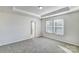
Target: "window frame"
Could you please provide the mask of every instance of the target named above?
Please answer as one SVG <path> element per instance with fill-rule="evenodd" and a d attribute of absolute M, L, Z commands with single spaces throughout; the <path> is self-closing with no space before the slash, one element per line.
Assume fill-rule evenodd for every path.
<path fill-rule="evenodd" d="M 55 19 L 53 20 L 45 20 L 48 21 L 52 21 L 53 25 L 52 23 L 52 28 L 55 28 L 53 29 L 54 31 L 49 34 L 53 34 L 51 33 L 58 35 L 64 35 L 64 19 Z M 61 26 L 57 26 L 55 25 L 57 20 L 62 20 L 63 21 L 63 25 Z M 63 29 L 61 31 L 63 32 L 61 33 L 56 32 L 56 28 L 58 27 Z M 48 33 L 50 32 L 47 32 L 47 28 L 46 29 L 46 33 Z M 47 27 L 47 25 L 45 23 L 46 26 L 44 27 Z M 49 27 L 49 26 L 48 25 L 48 27 Z"/>

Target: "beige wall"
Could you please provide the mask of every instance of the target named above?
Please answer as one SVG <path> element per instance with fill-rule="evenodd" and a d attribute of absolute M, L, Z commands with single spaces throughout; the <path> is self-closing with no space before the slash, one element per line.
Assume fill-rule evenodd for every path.
<path fill-rule="evenodd" d="M 36 23 L 36 37 L 40 36 L 40 34 L 41 28 L 40 30 L 41 26 L 41 22 L 40 19 L 29 15 L 24 15 L 19 13 L 13 12 L 1 12 L 0 10 L 0 45 L 3 45 L 15 42 L 28 39 L 32 38 L 32 34 L 30 33 L 31 31 L 31 21 L 35 21 Z"/>
<path fill-rule="evenodd" d="M 79 11 L 77 12 L 76 12 L 68 14 L 58 16 L 54 17 L 51 17 L 46 19 L 42 19 L 42 35 L 49 38 L 61 41 L 69 43 L 74 44 L 79 46 Z M 45 32 L 45 20 L 50 20 L 51 19 L 64 19 L 65 26 L 63 27 L 65 27 L 64 34 L 65 32 L 64 36 L 57 35 L 53 33 L 51 34 Z"/>

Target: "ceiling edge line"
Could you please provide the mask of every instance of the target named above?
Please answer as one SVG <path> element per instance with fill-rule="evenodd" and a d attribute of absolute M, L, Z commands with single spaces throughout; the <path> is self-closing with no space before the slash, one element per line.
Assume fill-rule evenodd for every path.
<path fill-rule="evenodd" d="M 75 8 L 74 8 L 68 11 L 56 14 L 43 17 L 42 16 L 42 20 L 43 18 L 47 18 L 57 16 L 69 13 L 76 11 L 78 11 L 79 9 L 79 7 Z"/>
<path fill-rule="evenodd" d="M 14 11 L 21 12 L 22 13 L 31 15 L 36 17 L 41 18 L 41 16 L 34 13 L 25 11 L 21 9 L 14 7 L 11 9 Z"/>
<path fill-rule="evenodd" d="M 66 5 L 65 7 L 61 7 L 56 9 L 52 11 L 50 11 L 46 13 L 41 15 L 42 16 L 47 14 L 58 10 L 63 8 L 67 7 Z"/>

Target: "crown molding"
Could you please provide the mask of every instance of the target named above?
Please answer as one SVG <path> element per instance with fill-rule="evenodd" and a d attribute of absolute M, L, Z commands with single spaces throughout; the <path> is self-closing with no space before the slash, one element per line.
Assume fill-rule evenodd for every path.
<path fill-rule="evenodd" d="M 42 20 L 43 18 L 47 18 L 57 16 L 65 14 L 74 12 L 79 10 L 79 7 L 77 7 L 72 9 L 71 9 L 68 11 L 63 12 L 56 14 L 43 17 L 42 16 Z"/>
<path fill-rule="evenodd" d="M 15 11 L 26 14 L 31 15 L 37 17 L 41 19 L 41 18 L 44 19 L 42 18 L 47 18 L 56 16 L 65 14 L 77 11 L 79 10 L 79 7 L 74 8 L 69 10 L 69 11 L 62 12 L 57 14 L 47 16 L 41 17 L 41 16 L 34 13 L 28 12 L 21 9 L 15 8 L 17 7 L 12 7 L 12 10 Z M 61 9 L 60 7 L 59 9 Z M 57 10 L 58 10 L 58 9 L 57 8 Z"/>
<path fill-rule="evenodd" d="M 41 15 L 42 16 L 46 15 L 47 14 L 58 10 L 66 7 L 67 6 L 63 6 L 61 7 L 54 9 L 56 10 L 49 11 Z"/>
<path fill-rule="evenodd" d="M 31 12 L 28 12 L 24 10 L 14 7 L 12 7 L 12 10 L 15 11 L 26 14 L 31 15 L 36 17 L 41 18 L 41 16 Z"/>

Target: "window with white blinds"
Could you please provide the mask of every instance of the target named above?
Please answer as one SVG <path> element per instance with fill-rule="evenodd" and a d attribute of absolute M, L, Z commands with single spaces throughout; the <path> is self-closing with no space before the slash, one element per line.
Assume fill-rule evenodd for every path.
<path fill-rule="evenodd" d="M 64 35 L 64 20 L 62 19 L 56 19 L 54 20 L 46 20 L 46 32 L 49 33 L 54 33 L 60 35 Z"/>

